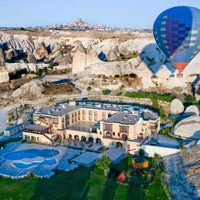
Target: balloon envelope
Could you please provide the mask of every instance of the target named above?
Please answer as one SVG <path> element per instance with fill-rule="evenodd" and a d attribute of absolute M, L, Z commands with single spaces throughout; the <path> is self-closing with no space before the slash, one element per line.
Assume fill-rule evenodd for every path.
<path fill-rule="evenodd" d="M 183 6 L 179 6 L 168 9 L 160 14 L 155 21 L 153 27 L 153 32 L 156 42 L 167 58 L 170 58 L 171 62 L 176 68 L 181 73 L 187 65 L 194 57 L 200 50 L 200 10 L 196 8 L 192 7 Z"/>

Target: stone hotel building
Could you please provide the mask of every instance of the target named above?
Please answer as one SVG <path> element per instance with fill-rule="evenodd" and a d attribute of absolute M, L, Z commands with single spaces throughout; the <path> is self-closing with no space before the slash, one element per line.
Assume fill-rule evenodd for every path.
<path fill-rule="evenodd" d="M 123 148 L 128 152 L 132 153 L 140 148 L 141 142 L 152 134 L 158 132 L 160 128 L 160 119 L 157 113 L 147 109 L 137 106 L 111 103 L 89 102 L 72 102 L 68 103 L 64 103 L 56 104 L 51 107 L 44 107 L 40 108 L 34 113 L 33 118 L 34 124 L 27 125 L 23 132 L 23 139 L 29 140 L 40 143 L 52 144 L 58 136 L 62 142 L 72 140 L 78 142 L 101 143 L 102 145 L 110 147 L 119 147 Z"/>

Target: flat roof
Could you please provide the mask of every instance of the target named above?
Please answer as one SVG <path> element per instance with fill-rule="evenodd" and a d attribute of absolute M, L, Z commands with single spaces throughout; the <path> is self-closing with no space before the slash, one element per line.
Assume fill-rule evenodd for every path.
<path fill-rule="evenodd" d="M 50 127 L 38 125 L 32 124 L 28 124 L 30 125 L 26 125 L 24 129 L 27 130 L 41 131 L 45 131 Z"/>
<path fill-rule="evenodd" d="M 76 110 L 80 108 L 86 108 L 90 109 L 105 110 L 117 111 L 120 113 L 125 113 L 124 115 L 130 116 L 128 118 L 133 122 L 131 122 L 132 124 L 135 120 L 133 119 L 135 115 L 135 118 L 137 118 L 136 116 L 142 117 L 144 121 L 145 120 L 154 120 L 158 118 L 158 114 L 149 109 L 144 108 L 139 106 L 131 105 L 125 105 L 116 103 L 107 103 L 97 102 L 93 102 L 87 101 L 89 102 L 77 102 L 77 105 L 73 106 L 69 106 L 69 104 L 67 103 L 57 103 L 53 106 L 49 107 L 43 107 L 38 109 L 35 113 L 36 115 L 57 116 L 61 116 L 70 112 L 74 110 Z M 123 117 L 119 115 L 118 118 L 122 118 Z M 127 122 L 129 125 L 128 120 L 123 119 Z"/>
<path fill-rule="evenodd" d="M 61 106 L 57 105 L 59 106 L 46 107 L 40 108 L 37 112 L 36 110 L 35 114 L 47 115 L 54 116 L 61 116 L 65 114 L 74 110 L 78 109 L 80 107 L 74 106 L 69 106 L 65 107 Z"/>
<path fill-rule="evenodd" d="M 170 138 L 166 136 L 159 134 L 155 134 L 157 133 L 153 134 L 152 134 L 144 144 L 144 145 L 148 145 L 157 146 L 171 148 L 178 148 L 179 144 L 179 141 L 175 139 Z"/>
<path fill-rule="evenodd" d="M 120 113 L 117 113 L 113 115 L 109 118 L 106 120 L 104 120 L 104 122 L 113 123 L 119 123 L 127 125 L 131 125 L 136 124 L 139 119 L 139 116 L 134 114 L 131 114 L 123 112 L 118 112 Z"/>

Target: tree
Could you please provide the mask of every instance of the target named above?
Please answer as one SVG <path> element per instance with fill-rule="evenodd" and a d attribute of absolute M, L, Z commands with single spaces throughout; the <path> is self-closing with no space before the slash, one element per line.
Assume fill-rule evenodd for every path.
<path fill-rule="evenodd" d="M 164 110 L 162 106 L 159 108 L 159 114 L 162 120 L 165 120 L 163 121 L 167 120 L 167 117 Z"/>
<path fill-rule="evenodd" d="M 140 157 L 144 157 L 145 153 L 146 152 L 142 149 L 139 149 L 138 153 Z"/>
<path fill-rule="evenodd" d="M 108 156 L 104 155 L 99 159 L 97 160 L 96 165 L 98 168 L 104 171 L 106 169 L 108 169 L 111 163 L 111 160 Z"/>
<path fill-rule="evenodd" d="M 44 69 L 40 68 L 36 71 L 36 73 L 38 76 L 42 76 L 43 72 L 43 70 Z"/>

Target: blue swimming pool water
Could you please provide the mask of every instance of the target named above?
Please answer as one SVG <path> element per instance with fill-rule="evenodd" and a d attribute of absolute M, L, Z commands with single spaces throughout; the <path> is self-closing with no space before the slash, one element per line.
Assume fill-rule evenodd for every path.
<path fill-rule="evenodd" d="M 54 149 L 26 149 L 28 150 L 23 150 L 11 152 L 6 154 L 5 156 L 4 154 L 4 159 L 11 160 L 19 160 L 25 158 L 33 158 L 37 157 L 41 156 L 39 157 L 44 157 L 46 158 L 54 156 L 59 154 L 59 151 Z"/>
<path fill-rule="evenodd" d="M 22 169 L 30 167 L 36 165 L 40 164 L 47 165 L 52 165 L 56 164 L 56 161 L 53 159 L 49 159 L 51 160 L 45 160 L 41 162 L 36 161 L 29 163 L 23 163 L 19 162 L 17 163 L 13 163 L 17 168 L 21 168 Z"/>

